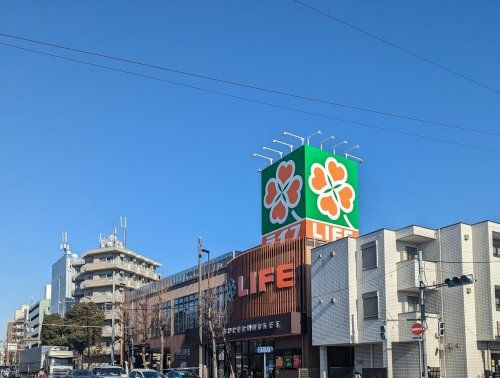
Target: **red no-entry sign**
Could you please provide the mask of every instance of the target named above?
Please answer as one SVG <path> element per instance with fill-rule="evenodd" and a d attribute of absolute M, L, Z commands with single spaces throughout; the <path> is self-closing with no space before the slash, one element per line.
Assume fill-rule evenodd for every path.
<path fill-rule="evenodd" d="M 413 336 L 415 336 L 420 337 L 423 333 L 423 328 L 421 323 L 413 323 L 411 327 L 411 332 Z"/>

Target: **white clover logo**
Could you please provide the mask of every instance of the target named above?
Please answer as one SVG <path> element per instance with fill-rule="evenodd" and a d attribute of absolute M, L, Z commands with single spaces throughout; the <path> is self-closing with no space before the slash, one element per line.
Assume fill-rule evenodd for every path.
<path fill-rule="evenodd" d="M 270 178 L 266 184 L 263 204 L 265 208 L 270 209 L 269 217 L 271 224 L 283 224 L 287 219 L 289 211 L 298 205 L 301 199 L 302 179 L 299 175 L 295 175 L 295 162 L 291 160 L 286 162 L 284 161 L 279 164 L 276 171 L 276 177 Z M 298 218 L 293 209 L 292 213 L 296 219 Z"/>
<path fill-rule="evenodd" d="M 333 157 L 328 157 L 324 165 L 314 163 L 311 167 L 311 173 L 308 180 L 309 186 L 314 193 L 318 194 L 317 202 L 317 206 L 320 212 L 333 220 L 337 220 L 340 216 L 342 212 L 349 213 L 353 210 L 355 197 L 355 192 L 352 186 L 346 182 L 348 177 L 346 168 Z M 352 229 L 352 226 L 345 215 L 344 218 Z"/>

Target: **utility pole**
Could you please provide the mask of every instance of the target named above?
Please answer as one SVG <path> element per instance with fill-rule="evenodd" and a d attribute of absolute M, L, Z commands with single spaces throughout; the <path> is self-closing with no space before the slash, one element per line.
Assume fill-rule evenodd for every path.
<path fill-rule="evenodd" d="M 203 319 L 202 314 L 202 239 L 200 236 L 198 239 L 198 307 L 199 317 L 198 321 L 199 333 L 199 345 L 198 349 L 199 367 L 199 377 L 203 378 L 203 349 L 202 338 L 203 334 L 202 329 L 202 324 Z"/>
<path fill-rule="evenodd" d="M 423 377 L 427 378 L 428 376 L 427 358 L 426 345 L 426 334 L 425 332 L 427 327 L 425 309 L 425 284 L 423 279 L 424 277 L 424 270 L 422 256 L 422 252 L 420 249 L 418 252 L 419 282 L 420 312 L 420 319 L 422 326 L 422 342 L 421 340 L 422 348 L 422 362 L 423 368 L 421 371 Z"/>

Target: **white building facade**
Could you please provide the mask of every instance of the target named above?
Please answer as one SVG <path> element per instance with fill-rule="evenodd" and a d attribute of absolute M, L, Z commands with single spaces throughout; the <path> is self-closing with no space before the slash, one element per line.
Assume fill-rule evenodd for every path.
<path fill-rule="evenodd" d="M 102 361 L 95 362 L 108 362 L 113 352 L 115 361 L 123 362 L 123 340 L 124 330 L 122 322 L 123 315 L 120 308 L 124 302 L 125 293 L 153 282 L 158 281 L 160 277 L 156 270 L 161 264 L 125 247 L 122 241 L 118 240 L 116 232 L 106 238 L 101 236 L 98 249 L 89 250 L 83 253 L 80 259 L 76 260 L 73 265 L 76 271 L 74 279 L 75 283 L 74 296 L 77 302 L 93 302 L 104 311 L 105 319 L 103 326 L 101 352 Z M 114 338 L 115 342 L 111 343 Z"/>
<path fill-rule="evenodd" d="M 430 286 L 441 283 L 447 278 L 473 273 L 478 280 L 474 284 L 455 287 L 430 288 L 425 289 L 427 322 L 425 345 L 427 353 L 427 364 L 433 377 L 484 377 L 490 371 L 500 371 L 500 223 L 484 222 L 472 225 L 460 223 L 436 230 L 413 225 L 396 231 L 384 229 L 356 238 L 345 238 L 314 249 L 312 255 L 312 344 L 320 347 L 320 369 L 322 376 L 334 377 L 349 369 L 363 373 L 363 377 L 418 377 L 421 369 L 421 342 L 412 338 L 411 327 L 420 317 L 418 299 L 419 291 L 417 251 L 422 251 L 425 285 Z M 439 323 L 444 324 L 444 336 L 439 335 Z M 381 326 L 385 327 L 387 340 L 383 340 Z"/>

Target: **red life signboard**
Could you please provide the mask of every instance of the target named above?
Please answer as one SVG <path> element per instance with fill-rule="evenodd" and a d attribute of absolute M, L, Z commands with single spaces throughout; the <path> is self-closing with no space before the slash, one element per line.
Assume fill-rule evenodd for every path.
<path fill-rule="evenodd" d="M 413 323 L 411 327 L 411 332 L 414 339 L 416 339 L 421 338 L 421 337 L 423 333 L 423 328 L 421 323 Z"/>

